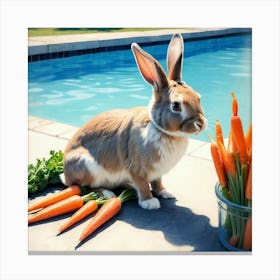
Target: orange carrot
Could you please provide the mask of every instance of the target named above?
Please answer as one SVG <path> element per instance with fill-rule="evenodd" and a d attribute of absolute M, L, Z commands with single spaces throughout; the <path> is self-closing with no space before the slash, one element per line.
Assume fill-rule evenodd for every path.
<path fill-rule="evenodd" d="M 50 205 L 69 197 L 70 197 L 74 195 L 80 195 L 81 193 L 81 191 L 79 186 L 73 185 L 61 191 L 48 196 L 32 203 L 28 208 L 28 212 L 42 208 L 43 208 Z"/>
<path fill-rule="evenodd" d="M 84 230 L 81 235 L 79 240 L 82 241 L 92 234 L 94 231 L 110 219 L 117 214 L 120 210 L 124 201 L 134 198 L 136 198 L 136 194 L 134 190 L 126 190 L 121 193 L 119 197 L 110 198 L 99 210 Z"/>
<path fill-rule="evenodd" d="M 232 138 L 233 138 L 232 133 L 232 129 L 230 129 L 230 131 L 228 141 L 228 146 L 227 148 L 228 152 L 234 152 L 232 153 L 237 154 L 237 149 L 235 144 Z"/>
<path fill-rule="evenodd" d="M 217 141 L 217 144 L 219 151 L 220 156 L 226 172 L 227 174 L 229 171 L 228 157 L 226 149 L 224 145 L 220 140 L 218 143 Z"/>
<path fill-rule="evenodd" d="M 52 204 L 45 208 L 28 217 L 28 224 L 44 220 L 70 212 L 78 209 L 82 207 L 84 203 L 84 201 L 86 201 L 90 199 L 94 199 L 97 197 L 96 193 L 92 192 L 82 197 L 78 195 L 74 195 L 63 200 L 61 200 L 53 204 Z"/>
<path fill-rule="evenodd" d="M 224 165 L 226 172 L 227 173 L 231 172 L 230 171 L 228 160 L 228 157 L 227 152 L 224 146 L 224 144 L 223 146 L 221 142 L 219 143 L 217 143 L 219 150 L 219 152 L 221 156 L 222 161 Z"/>
<path fill-rule="evenodd" d="M 216 122 L 216 127 L 215 125 L 216 131 L 216 141 L 217 143 L 221 142 L 224 146 L 224 141 L 223 137 L 222 128 L 220 123 L 217 119 Z"/>
<path fill-rule="evenodd" d="M 233 140 L 239 154 L 241 164 L 248 164 L 248 153 L 244 136 L 242 124 L 241 120 L 239 116 L 232 116 L 231 119 L 231 124 Z"/>
<path fill-rule="evenodd" d="M 220 155 L 221 157 L 226 170 L 227 171 L 227 155 L 226 149 L 224 143 L 222 131 L 221 125 L 219 121 L 217 119 L 216 121 L 216 142 L 218 146 Z"/>
<path fill-rule="evenodd" d="M 252 215 L 250 215 L 249 214 L 248 219 L 246 223 L 244 234 L 243 245 L 243 249 L 247 250 L 251 250 L 252 248 Z"/>
<path fill-rule="evenodd" d="M 238 114 L 238 103 L 236 98 L 234 92 L 231 93 L 233 99 L 232 100 L 232 110 L 233 116 L 237 116 Z"/>
<path fill-rule="evenodd" d="M 228 140 L 228 144 L 227 149 L 228 151 L 232 151 L 232 133 L 230 129 Z"/>
<path fill-rule="evenodd" d="M 234 235 L 230 238 L 229 242 L 231 246 L 232 244 L 232 246 L 236 247 L 237 243 L 238 243 L 238 239 L 236 235 Z"/>
<path fill-rule="evenodd" d="M 245 139 L 243 131 L 242 123 L 240 118 L 238 115 L 238 105 L 237 100 L 233 92 L 232 94 L 232 110 L 233 114 L 231 118 L 231 127 L 233 140 L 233 144 L 236 148 L 240 158 L 241 164 L 247 164 L 248 162 L 248 153 Z"/>
<path fill-rule="evenodd" d="M 86 238 L 98 228 L 114 216 L 120 211 L 121 207 L 121 203 L 120 199 L 116 198 L 110 198 L 100 209 L 82 233 L 80 237 L 80 241 L 82 241 Z"/>
<path fill-rule="evenodd" d="M 47 206 L 49 207 L 43 208 L 43 209 L 28 217 L 28 224 L 29 224 L 43 220 L 63 214 L 64 214 L 82 207 L 83 203 L 83 201 L 81 197 L 77 195 L 74 195 L 63 200 L 59 201 L 54 204 Z"/>
<path fill-rule="evenodd" d="M 226 173 L 230 172 L 228 160 L 228 157 L 226 149 L 224 144 L 222 130 L 220 122 L 217 119 L 216 121 L 216 142 L 218 146 L 219 152 L 220 155 L 224 166 L 226 171 Z"/>
<path fill-rule="evenodd" d="M 248 150 L 248 161 L 250 165 L 252 161 L 252 148 L 251 146 Z"/>
<path fill-rule="evenodd" d="M 217 143 L 216 144 L 211 136 L 209 136 L 211 143 L 210 149 L 213 161 L 218 178 L 220 184 L 223 188 L 227 186 L 227 181 L 225 169 L 220 157 L 219 150 Z"/>
<path fill-rule="evenodd" d="M 252 124 L 251 122 L 248 128 L 247 132 L 245 136 L 245 140 L 247 149 L 248 149 L 249 151 L 252 146 Z"/>
<path fill-rule="evenodd" d="M 252 164 L 250 164 L 249 171 L 249 172 L 246 185 L 245 190 L 245 195 L 246 199 L 251 200 L 252 200 Z"/>
<path fill-rule="evenodd" d="M 69 227 L 73 225 L 84 218 L 92 213 L 97 209 L 99 205 L 105 203 L 103 202 L 107 200 L 102 197 L 100 199 L 96 200 L 91 200 L 87 201 L 84 205 L 73 214 L 66 223 L 65 223 L 59 228 L 59 232 L 62 232 L 69 228 Z"/>

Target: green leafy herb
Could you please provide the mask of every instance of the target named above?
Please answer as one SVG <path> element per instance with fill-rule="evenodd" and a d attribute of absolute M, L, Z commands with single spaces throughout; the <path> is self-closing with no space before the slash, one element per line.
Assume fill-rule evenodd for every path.
<path fill-rule="evenodd" d="M 50 153 L 50 158 L 46 160 L 45 158 L 41 159 L 37 159 L 36 165 L 30 164 L 28 166 L 28 195 L 33 194 L 43 190 L 49 185 L 55 184 L 60 182 L 59 176 L 63 171 L 63 152 L 61 151 L 56 152 L 52 150 Z"/>

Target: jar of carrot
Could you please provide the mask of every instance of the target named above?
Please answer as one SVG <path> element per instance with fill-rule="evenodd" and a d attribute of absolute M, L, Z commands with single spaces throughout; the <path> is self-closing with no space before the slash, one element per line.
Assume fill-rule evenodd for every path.
<path fill-rule="evenodd" d="M 219 222 L 218 233 L 219 239 L 221 243 L 227 250 L 234 251 L 252 251 L 252 209 L 253 208 L 237 204 L 233 202 L 226 198 L 225 188 L 222 188 L 218 182 L 215 187 L 215 191 L 217 199 L 218 207 L 218 218 Z"/>

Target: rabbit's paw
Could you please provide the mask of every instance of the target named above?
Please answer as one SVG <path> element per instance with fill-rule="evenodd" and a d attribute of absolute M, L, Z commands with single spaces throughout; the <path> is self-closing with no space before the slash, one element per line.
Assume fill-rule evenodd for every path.
<path fill-rule="evenodd" d="M 139 201 L 139 204 L 142 208 L 151 210 L 152 209 L 159 209 L 160 207 L 160 203 L 158 199 L 156 198 L 150 198 L 152 199 L 142 200 L 144 201 Z"/>
<path fill-rule="evenodd" d="M 175 197 L 175 196 L 164 189 L 160 191 L 157 193 L 158 196 L 163 198 L 170 199 L 174 199 Z"/>

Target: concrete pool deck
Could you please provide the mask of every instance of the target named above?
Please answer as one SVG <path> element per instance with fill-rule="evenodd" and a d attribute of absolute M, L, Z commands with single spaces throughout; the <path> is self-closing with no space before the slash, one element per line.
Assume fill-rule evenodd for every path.
<path fill-rule="evenodd" d="M 137 253 L 148 254 L 186 254 L 192 252 L 216 252 L 225 251 L 218 239 L 218 214 L 217 203 L 214 188 L 217 178 L 211 158 L 209 143 L 198 140 L 193 137 L 190 142 L 187 152 L 177 166 L 163 177 L 163 182 L 169 192 L 173 193 L 176 199 L 172 200 L 160 199 L 161 208 L 157 210 L 145 210 L 139 207 L 136 200 L 126 202 L 120 213 L 101 228 L 83 243 L 76 247 L 77 241 L 82 230 L 91 218 L 86 219 L 61 235 L 57 235 L 59 226 L 65 222 L 70 215 L 65 215 L 29 226 L 28 248 L 30 254 L 43 254 L 47 253 L 66 254 L 120 254 L 124 253 L 133 254 Z M 34 36 L 29 39 L 29 55 L 37 55 L 45 53 L 75 50 L 121 43 L 120 37 L 126 44 L 130 44 L 132 40 L 139 43 L 148 41 L 157 38 L 161 40 L 169 40 L 172 33 L 180 31 L 184 38 L 188 36 L 193 38 L 201 36 L 213 36 L 246 32 L 246 29 L 215 29 L 180 30 L 150 31 L 128 34 L 118 33 L 71 35 L 39 38 Z M 35 117 L 29 115 L 29 162 L 34 164 L 37 158 L 48 157 L 50 150 L 64 150 L 67 142 L 78 128 L 60 123 Z M 51 189 L 41 195 L 46 195 L 57 190 Z M 41 199 L 39 195 L 31 199 Z"/>

